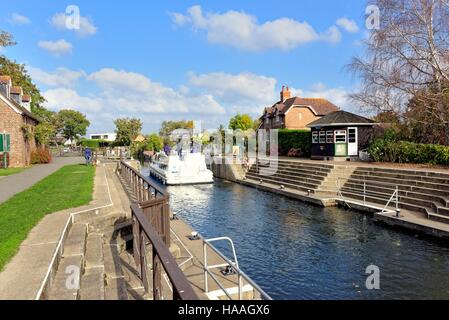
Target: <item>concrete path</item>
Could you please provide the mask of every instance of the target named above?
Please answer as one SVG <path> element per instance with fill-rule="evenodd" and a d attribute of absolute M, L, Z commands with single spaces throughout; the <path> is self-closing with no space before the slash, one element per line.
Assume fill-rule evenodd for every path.
<path fill-rule="evenodd" d="M 3 177 L 0 181 L 0 203 L 2 203 L 16 194 L 21 192 L 29 188 L 44 178 L 66 165 L 83 163 L 84 159 L 81 157 L 55 157 L 50 164 L 35 165 L 19 173 L 9 176 Z"/>
<path fill-rule="evenodd" d="M 0 300 L 32 300 L 36 298 L 39 292 L 47 286 L 56 271 L 57 264 L 61 258 L 62 253 L 61 240 L 66 237 L 73 222 L 71 217 L 77 214 L 96 214 L 99 208 L 107 206 L 113 206 L 112 198 L 109 192 L 109 181 L 104 165 L 97 166 L 94 184 L 94 188 L 93 201 L 88 205 L 82 207 L 70 209 L 46 215 L 31 231 L 26 239 L 19 248 L 17 253 L 0 274 Z M 59 165 L 60 168 L 63 164 L 76 163 L 75 158 L 65 158 L 66 161 L 58 161 L 53 165 L 54 169 Z"/>

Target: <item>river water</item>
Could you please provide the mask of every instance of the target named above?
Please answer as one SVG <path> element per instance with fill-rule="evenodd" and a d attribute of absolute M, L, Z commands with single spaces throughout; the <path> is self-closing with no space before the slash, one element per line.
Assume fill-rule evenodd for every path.
<path fill-rule="evenodd" d="M 171 196 L 171 209 L 206 238 L 230 236 L 235 244 L 240 267 L 274 299 L 449 299 L 449 245 L 445 243 L 374 223 L 370 217 L 360 213 L 338 208 L 322 208 L 311 206 L 295 200 L 218 179 L 213 185 L 177 186 L 167 188 Z M 371 265 L 377 266 L 380 271 L 380 290 L 368 290 L 365 283 L 367 279 L 366 268 Z M 229 251 L 217 244 L 229 256 Z"/>

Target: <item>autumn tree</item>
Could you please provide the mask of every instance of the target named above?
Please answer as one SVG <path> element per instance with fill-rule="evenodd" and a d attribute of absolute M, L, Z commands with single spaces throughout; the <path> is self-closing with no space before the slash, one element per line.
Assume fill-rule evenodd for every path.
<path fill-rule="evenodd" d="M 113 121 L 116 127 L 116 131 L 117 135 L 116 141 L 124 146 L 130 146 L 136 137 L 141 133 L 142 127 L 142 123 L 140 119 L 134 118 L 119 118 Z"/>
<path fill-rule="evenodd" d="M 230 119 L 229 124 L 229 129 L 245 131 L 253 128 L 254 126 L 254 122 L 252 118 L 247 114 L 238 114 L 236 115 Z"/>
<path fill-rule="evenodd" d="M 366 50 L 362 56 L 354 58 L 348 67 L 351 72 L 362 80 L 361 87 L 359 91 L 350 96 L 364 111 L 391 112 L 398 115 L 404 124 L 413 123 L 420 130 L 429 126 L 435 126 L 435 132 L 443 132 L 442 136 L 431 140 L 449 144 L 449 106 L 446 101 L 449 90 L 449 8 L 448 0 L 377 0 L 372 3 L 378 6 L 380 10 L 380 28 L 372 31 L 369 38 L 365 41 Z"/>
<path fill-rule="evenodd" d="M 181 120 L 179 121 L 163 121 L 160 128 L 159 135 L 163 137 L 166 141 L 168 138 L 172 133 L 174 131 L 178 129 L 193 129 L 194 127 L 194 122 L 192 121 Z"/>

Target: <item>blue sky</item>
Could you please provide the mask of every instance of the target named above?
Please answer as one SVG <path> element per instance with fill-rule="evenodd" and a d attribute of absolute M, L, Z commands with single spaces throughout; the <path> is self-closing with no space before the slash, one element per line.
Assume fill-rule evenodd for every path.
<path fill-rule="evenodd" d="M 47 99 L 49 109 L 73 108 L 84 112 L 92 122 L 89 132 L 112 131 L 114 127 L 112 120 L 118 117 L 139 117 L 144 121 L 144 132 L 157 131 L 162 120 L 185 119 L 202 120 L 204 128 L 216 128 L 220 123 L 227 124 L 229 118 L 237 112 L 249 113 L 256 118 L 265 107 L 279 100 L 278 93 L 283 84 L 289 85 L 297 95 L 312 97 L 325 97 L 345 109 L 354 110 L 346 95 L 357 87 L 357 81 L 343 70 L 353 55 L 363 51 L 360 42 L 366 36 L 364 12 L 366 5 L 363 1 L 348 0 L 294 1 L 142 1 L 135 0 L 121 1 L 85 1 L 15 0 L 3 2 L 0 17 L 0 28 L 11 32 L 18 42 L 17 46 L 4 49 L 2 53 L 13 59 L 26 64 L 33 78 Z M 76 5 L 80 9 L 81 19 L 80 30 L 68 30 L 65 24 L 65 13 L 67 5 Z"/>

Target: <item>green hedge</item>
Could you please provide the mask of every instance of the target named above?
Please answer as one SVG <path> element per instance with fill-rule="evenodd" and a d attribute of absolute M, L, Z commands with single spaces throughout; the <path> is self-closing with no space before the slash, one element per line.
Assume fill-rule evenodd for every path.
<path fill-rule="evenodd" d="M 311 150 L 311 131 L 307 130 L 295 130 L 281 129 L 278 133 L 279 154 L 283 156 L 287 156 L 289 151 L 292 149 L 299 149 L 302 156 L 306 157 L 310 156 Z"/>
<path fill-rule="evenodd" d="M 96 140 L 84 139 L 80 141 L 81 146 L 86 147 L 88 147 L 92 149 L 98 149 L 104 147 L 108 147 L 110 144 L 110 142 L 103 140 Z"/>
<path fill-rule="evenodd" d="M 381 162 L 411 163 L 420 164 L 449 165 L 449 147 L 447 146 L 430 144 L 421 144 L 404 141 L 393 141 L 386 139 L 377 139 L 369 147 L 369 152 L 374 161 Z"/>

